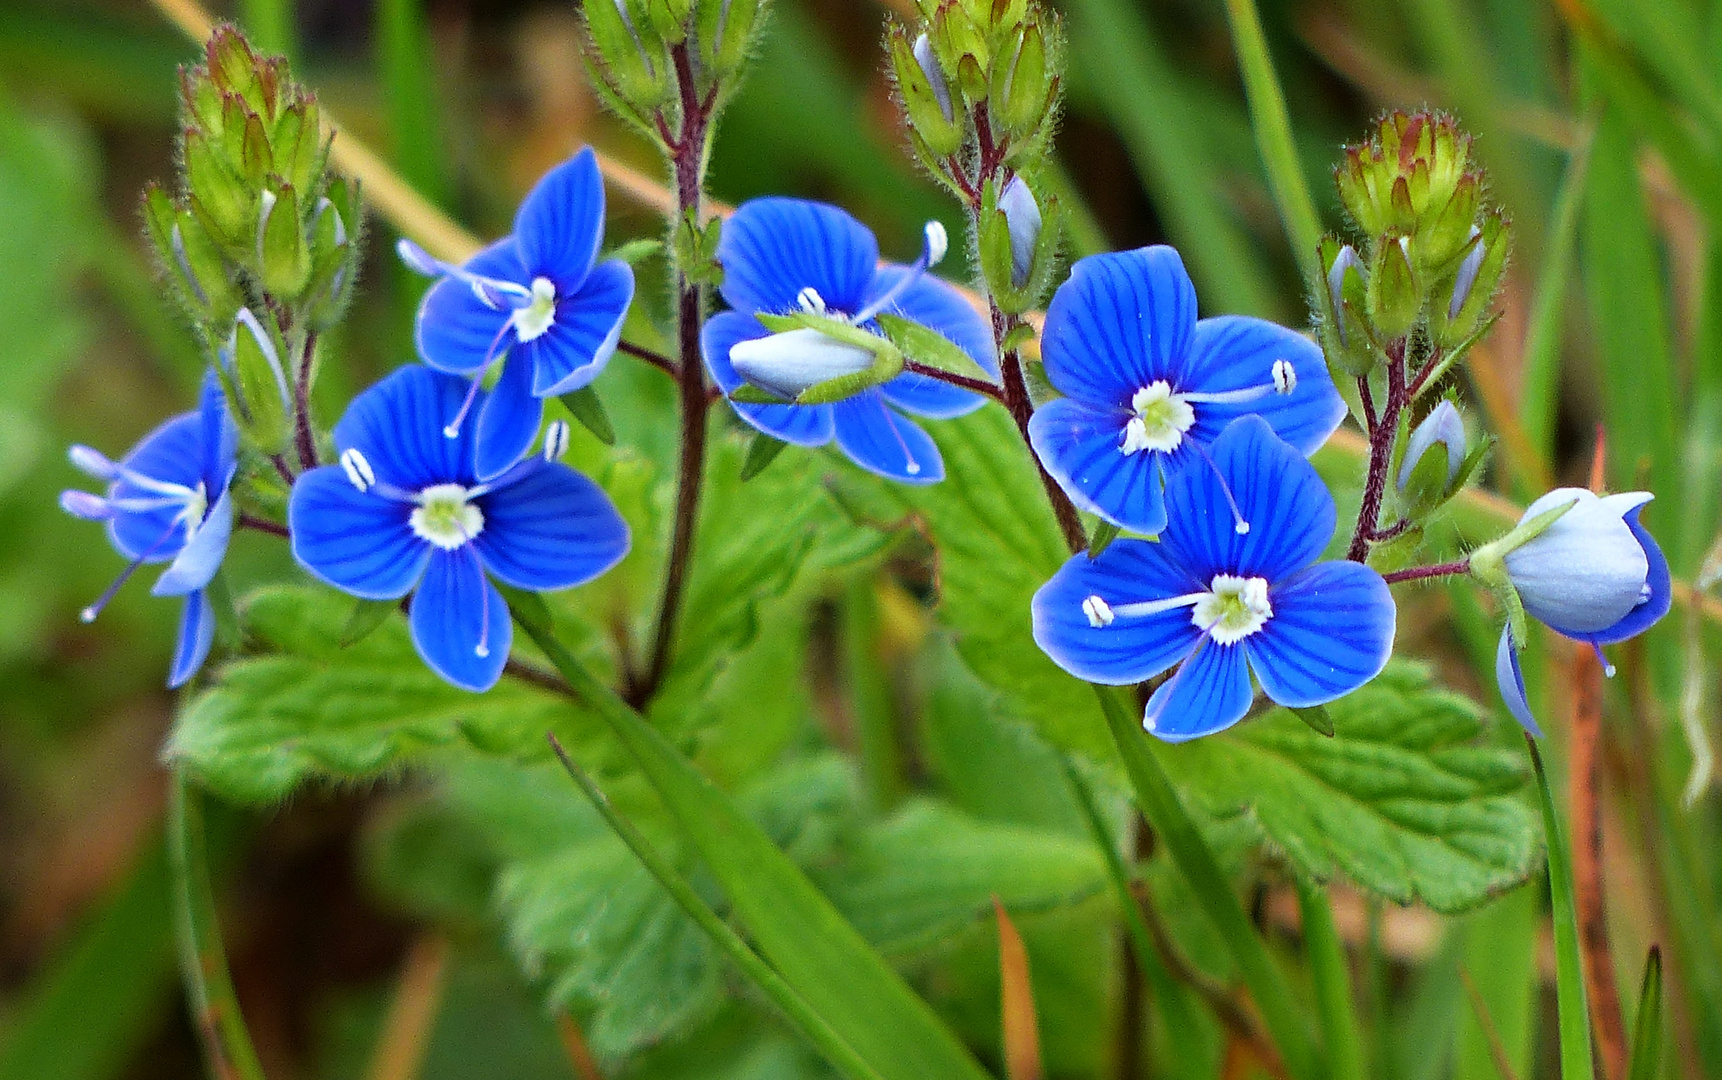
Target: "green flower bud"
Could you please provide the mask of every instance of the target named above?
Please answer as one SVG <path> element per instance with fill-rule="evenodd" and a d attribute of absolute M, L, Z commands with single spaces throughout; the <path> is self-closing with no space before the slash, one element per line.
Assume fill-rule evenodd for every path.
<path fill-rule="evenodd" d="M 1054 47 L 1057 43 L 1058 26 L 1055 16 L 1049 13 L 1025 24 L 1015 33 L 995 64 L 994 85 L 990 100 L 990 111 L 1005 134 L 1026 142 L 1039 133 L 1055 106 L 1058 81 L 1055 66 Z"/>
<path fill-rule="evenodd" d="M 231 365 L 218 365 L 234 406 L 235 419 L 245 439 L 264 454 L 279 453 L 287 444 L 291 403 L 287 374 L 280 361 L 283 347 L 272 320 L 266 328 L 249 309 L 241 308 L 225 351 L 231 358 Z"/>
<path fill-rule="evenodd" d="M 316 190 L 322 163 L 323 144 L 320 127 L 320 115 L 315 99 L 307 95 L 282 110 L 270 140 L 273 170 L 295 189 L 304 192 Z"/>
<path fill-rule="evenodd" d="M 1481 196 L 1481 175 L 1474 172 L 1464 175 L 1445 206 L 1435 210 L 1419 236 L 1420 270 L 1432 278 L 1448 268 L 1452 262 L 1464 255 L 1475 229 Z"/>
<path fill-rule="evenodd" d="M 1485 216 L 1475 231 L 1474 239 L 1453 273 L 1443 281 L 1444 288 L 1438 288 L 1431 302 L 1430 327 L 1436 343 L 1443 348 L 1452 348 L 1466 341 L 1483 325 L 1503 278 L 1511 248 L 1511 226 L 1503 215 L 1496 210 Z"/>
<path fill-rule="evenodd" d="M 1376 363 L 1376 353 L 1363 317 L 1367 309 L 1367 292 L 1364 268 L 1353 248 L 1330 236 L 1323 240 L 1318 254 L 1326 268 L 1326 288 L 1318 298 L 1322 311 L 1321 336 L 1324 352 L 1331 365 L 1354 377 L 1366 375 Z"/>
<path fill-rule="evenodd" d="M 721 79 L 739 70 L 746 60 L 765 0 L 698 0 L 696 15 L 705 62 L 715 78 Z"/>
<path fill-rule="evenodd" d="M 327 196 L 322 200 L 313 216 L 310 233 L 312 271 L 307 293 L 312 299 L 310 320 L 313 327 L 323 330 L 338 321 L 352 293 L 358 274 L 361 255 L 358 233 L 362 222 L 357 182 L 341 180 L 330 185 Z"/>
<path fill-rule="evenodd" d="M 220 145 L 220 136 L 195 128 L 187 128 L 183 135 L 185 179 L 192 211 L 214 239 L 228 249 L 244 250 L 252 237 L 256 218 L 257 191 L 235 169 Z"/>
<path fill-rule="evenodd" d="M 284 185 L 277 191 L 264 190 L 261 194 L 257 239 L 257 262 L 265 289 L 275 296 L 290 300 L 297 299 L 308 284 L 311 272 L 311 257 L 304 231 L 297 194 L 291 186 Z"/>
<path fill-rule="evenodd" d="M 666 59 L 651 34 L 649 23 L 644 38 L 637 28 L 640 24 L 625 0 L 584 0 L 583 6 L 590 40 L 604 84 L 623 104 L 643 114 L 650 113 L 670 99 L 672 88 Z"/>
<path fill-rule="evenodd" d="M 1410 237 L 1387 237 L 1378 245 L 1365 287 L 1367 316 L 1379 339 L 1399 338 L 1409 332 L 1416 320 L 1422 306 L 1422 298 L 1411 256 Z"/>
<path fill-rule="evenodd" d="M 894 24 L 888 32 L 887 45 L 901 103 L 910 128 L 933 158 L 943 158 L 955 153 L 961 148 L 965 131 L 953 114 L 949 88 L 928 36 L 923 33 L 911 43 L 906 29 Z"/>

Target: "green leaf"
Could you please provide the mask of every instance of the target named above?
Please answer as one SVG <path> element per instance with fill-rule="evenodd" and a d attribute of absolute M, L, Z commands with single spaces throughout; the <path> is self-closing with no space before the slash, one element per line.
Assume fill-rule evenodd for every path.
<path fill-rule="evenodd" d="M 944 372 L 987 382 L 995 382 L 995 377 L 979 365 L 967 352 L 941 333 L 906 318 L 881 312 L 877 317 L 877 321 L 889 339 L 900 348 L 906 357 Z"/>
<path fill-rule="evenodd" d="M 1584 976 L 1568 841 L 1554 802 L 1536 743 L 1528 734 L 1525 739 L 1535 771 L 1545 836 L 1555 952 L 1557 1012 L 1559 1034 L 1560 1072 L 1562 1080 L 1593 1080 L 1594 1063 L 1587 990 Z"/>
<path fill-rule="evenodd" d="M 164 754 L 225 797 L 250 803 L 279 801 L 306 779 L 319 777 L 348 782 L 377 778 L 432 750 L 470 742 L 492 753 L 528 751 L 539 758 L 545 730 L 567 731 L 579 713 L 567 700 L 515 680 L 506 680 L 484 695 L 474 695 L 450 686 L 427 668 L 412 646 L 403 620 L 391 620 L 359 644 L 343 649 L 340 637 L 350 618 L 352 600 L 327 589 L 276 585 L 253 594 L 243 605 L 246 624 L 263 654 L 241 658 L 221 668 L 215 686 L 192 699 L 178 718 Z"/>
<path fill-rule="evenodd" d="M 1102 860 L 1092 844 L 1066 835 L 1018 826 L 984 822 L 937 802 L 917 801 L 863 834 L 849 861 L 829 877 L 826 892 L 865 937 L 888 956 L 904 956 L 931 948 L 990 916 L 992 897 L 1000 899 L 1014 916 L 1072 905 L 1100 892 L 1107 882 Z"/>
<path fill-rule="evenodd" d="M 1327 707 L 1336 736 L 1324 738 L 1285 710 L 1276 710 L 1225 735 L 1160 750 L 1187 795 L 1219 817 L 1248 814 L 1275 848 L 1302 874 L 1325 881 L 1340 873 L 1368 891 L 1399 903 L 1421 901 L 1446 914 L 1467 910 L 1526 880 L 1536 868 L 1536 830 L 1530 809 L 1515 794 L 1527 779 L 1521 760 L 1510 752 L 1475 744 L 1486 729 L 1481 711 L 1464 697 L 1437 689 L 1426 667 L 1395 661 L 1375 682 Z"/>
<path fill-rule="evenodd" d="M 740 477 L 744 482 L 758 475 L 773 462 L 788 444 L 762 432 L 757 432 L 749 443 L 747 454 L 741 470 Z"/>
<path fill-rule="evenodd" d="M 361 600 L 356 602 L 350 615 L 342 629 L 338 641 L 342 647 L 349 647 L 362 641 L 383 625 L 389 616 L 400 609 L 399 603 L 394 601 Z"/>
<path fill-rule="evenodd" d="M 587 386 L 560 396 L 559 399 L 573 417 L 605 446 L 612 446 L 615 442 L 615 431 L 594 386 Z"/>

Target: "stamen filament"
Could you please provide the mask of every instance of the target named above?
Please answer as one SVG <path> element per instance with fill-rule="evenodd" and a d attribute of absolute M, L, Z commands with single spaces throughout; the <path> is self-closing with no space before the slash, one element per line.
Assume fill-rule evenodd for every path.
<path fill-rule="evenodd" d="M 476 549 L 469 544 L 466 548 L 479 574 L 481 589 L 481 632 L 479 641 L 475 648 L 475 655 L 481 658 L 487 657 L 490 652 L 488 640 L 489 624 L 489 598 L 490 588 L 484 577 L 483 564 L 478 555 Z"/>
<path fill-rule="evenodd" d="M 1611 679 L 1615 677 L 1618 669 L 1608 660 L 1599 643 L 1592 641 L 1592 647 L 1606 677 Z"/>
<path fill-rule="evenodd" d="M 903 438 L 889 407 L 882 394 L 873 396 L 885 416 L 886 426 L 903 452 L 906 462 L 906 472 L 911 475 L 918 475 L 921 470 L 921 466 L 914 458 L 906 442 Z"/>
<path fill-rule="evenodd" d="M 142 553 L 126 565 L 102 594 L 92 603 L 84 608 L 80 613 L 80 620 L 87 624 L 93 622 L 121 588 L 140 567 L 158 552 L 166 541 L 174 534 L 180 523 L 178 518 Z"/>
<path fill-rule="evenodd" d="M 1239 535 L 1246 535 L 1250 530 L 1250 524 L 1243 516 L 1225 478 L 1207 450 L 1199 441 L 1191 440 L 1190 444 L 1212 471 L 1227 501 L 1234 520 L 1234 530 Z"/>
<path fill-rule="evenodd" d="M 1193 663 L 1200 652 L 1210 641 L 1209 635 L 1204 633 L 1197 641 L 1194 647 L 1181 663 L 1168 682 L 1162 685 L 1150 699 L 1143 721 L 1144 729 L 1151 733 L 1157 731 L 1163 711 L 1174 698 L 1177 684 L 1189 666 Z M 1155 700 L 1159 700 L 1159 709 L 1155 709 Z"/>
<path fill-rule="evenodd" d="M 926 223 L 925 231 L 926 243 L 921 254 L 897 283 L 883 295 L 849 319 L 850 325 L 859 325 L 875 317 L 893 303 L 931 267 L 942 259 L 948 247 L 948 239 L 942 225 L 935 221 Z"/>
<path fill-rule="evenodd" d="M 1193 606 L 1209 594 L 1206 590 L 1175 597 L 1113 606 L 1111 609 L 1114 616 L 1128 618 L 1144 617 L 1183 607 Z"/>

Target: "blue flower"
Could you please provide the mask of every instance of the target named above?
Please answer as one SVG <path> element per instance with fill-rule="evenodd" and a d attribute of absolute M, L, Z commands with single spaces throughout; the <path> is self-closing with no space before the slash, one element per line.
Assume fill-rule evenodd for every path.
<path fill-rule="evenodd" d="M 130 562 L 107 590 L 80 614 L 85 623 L 91 621 L 142 564 L 170 562 L 151 590 L 153 595 L 185 598 L 168 684 L 173 689 L 187 682 L 208 656 L 214 633 L 214 613 L 204 591 L 224 558 L 236 516 L 229 489 L 236 466 L 238 431 L 228 415 L 220 383 L 212 370 L 204 377 L 198 411 L 170 418 L 143 439 L 117 463 L 87 446 L 73 446 L 69 456 L 75 466 L 109 485 L 105 497 L 71 489 L 61 494 L 61 507 L 81 518 L 106 521 L 110 542 Z"/>
<path fill-rule="evenodd" d="M 929 247 L 914 265 L 879 265 L 877 243 L 872 233 L 845 211 L 827 204 L 786 198 L 764 198 L 744 203 L 724 226 L 717 255 L 724 269 L 723 295 L 732 309 L 709 318 L 702 336 L 702 354 L 712 378 L 727 395 L 743 384 L 733 351 L 785 375 L 797 366 L 785 347 L 799 341 L 790 334 L 771 336 L 754 314 L 822 310 L 873 330 L 872 318 L 881 311 L 897 314 L 937 330 L 961 347 L 988 372 L 997 373 L 989 328 L 959 292 L 924 271 L 942 253 L 930 228 Z M 802 446 L 821 446 L 833 440 L 856 465 L 887 478 L 910 483 L 932 483 L 944 478 L 943 460 L 930 436 L 898 411 L 939 420 L 967 414 L 984 403 L 981 397 L 927 376 L 907 372 L 835 404 L 803 406 L 730 402 L 744 421 L 771 437 Z M 803 366 L 823 372 L 867 361 L 813 343 Z"/>
<path fill-rule="evenodd" d="M 1521 524 L 1569 502 L 1574 505 L 1543 532 L 1504 556 L 1505 570 L 1526 611 L 1562 636 L 1592 645 L 1610 676 L 1614 669 L 1601 654 L 1601 647 L 1637 636 L 1669 612 L 1672 598 L 1670 566 L 1658 545 L 1638 520 L 1643 505 L 1654 497 L 1646 491 L 1601 496 L 1582 488 L 1560 488 L 1543 495 L 1526 509 Z M 1542 734 L 1529 707 L 1517 652 L 1525 644 L 1514 639 L 1510 619 L 1497 647 L 1496 672 L 1500 691 L 1512 715 L 1532 734 Z"/>
<path fill-rule="evenodd" d="M 408 620 L 415 646 L 431 668 L 454 685 L 478 692 L 499 680 L 511 644 L 512 629 L 505 601 L 486 575 L 521 589 L 544 590 L 576 586 L 601 574 L 622 558 L 629 546 L 629 530 L 603 491 L 589 479 L 553 460 L 567 447 L 567 425 L 554 422 L 547 431 L 545 453 L 518 461 L 489 481 L 481 481 L 475 465 L 476 439 L 469 429 L 451 440 L 442 431 L 464 406 L 468 385 L 460 378 L 413 366 L 397 371 L 356 398 L 332 432 L 341 463 L 312 470 L 299 477 L 288 504 L 293 554 L 315 577 L 363 599 L 392 600 L 413 593 Z"/>
<path fill-rule="evenodd" d="M 1315 562 L 1334 532 L 1335 504 L 1310 463 L 1257 416 L 1235 420 L 1210 447 L 1214 467 L 1178 470 L 1166 480 L 1170 519 L 1157 541 L 1117 539 L 1096 558 L 1075 555 L 1037 593 L 1033 602 L 1033 632 L 1038 645 L 1065 670 L 1091 682 L 1115 685 L 1136 684 L 1182 662 L 1176 673 L 1156 689 L 1145 708 L 1144 727 L 1164 740 L 1181 741 L 1223 730 L 1240 720 L 1251 706 L 1251 670 L 1270 699 L 1284 706 L 1309 707 L 1335 700 L 1368 682 L 1384 667 L 1392 648 L 1396 605 L 1380 575 L 1358 562 Z"/>
<path fill-rule="evenodd" d="M 1197 321 L 1195 290 L 1175 249 L 1156 246 L 1081 259 L 1049 304 L 1042 340 L 1043 367 L 1051 384 L 1065 396 L 1039 407 L 1030 424 L 1030 439 L 1043 465 L 1078 506 L 1130 531 L 1157 535 L 1167 522 L 1161 479 L 1196 461 L 1233 418 L 1252 413 L 1263 416 L 1280 438 L 1307 455 L 1321 445 L 1342 420 L 1347 409 L 1333 386 L 1319 347 L 1300 334 L 1261 319 L 1226 315 Z"/>
<path fill-rule="evenodd" d="M 603 234 L 605 208 L 602 178 L 590 147 L 544 176 L 520 205 L 513 232 L 458 267 L 434 259 L 407 240 L 400 242 L 402 259 L 421 272 L 442 278 L 425 295 L 417 317 L 416 342 L 421 359 L 437 370 L 472 377 L 471 396 L 449 421 L 450 438 L 458 434 L 476 400 L 479 383 L 493 366 L 502 364 L 501 374 L 477 415 L 477 476 L 493 478 L 516 461 L 534 442 L 542 415 L 542 398 L 579 390 L 595 380 L 615 350 L 634 289 L 633 270 L 622 261 L 596 262 Z"/>

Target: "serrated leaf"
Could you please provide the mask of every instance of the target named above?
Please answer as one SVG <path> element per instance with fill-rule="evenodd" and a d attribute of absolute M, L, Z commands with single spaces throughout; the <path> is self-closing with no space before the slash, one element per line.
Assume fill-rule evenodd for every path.
<path fill-rule="evenodd" d="M 392 621 L 349 649 L 339 644 L 352 610 L 350 598 L 320 587 L 274 586 L 257 592 L 242 604 L 245 623 L 262 653 L 225 664 L 211 688 L 193 698 L 178 717 L 164 754 L 228 799 L 248 803 L 279 801 L 305 780 L 318 777 L 345 782 L 368 780 L 401 768 L 409 759 L 468 740 L 490 753 L 526 751 L 538 758 L 545 730 L 565 731 L 578 743 L 580 710 L 570 701 L 515 680 L 506 680 L 483 696 L 453 688 L 429 670 L 413 649 L 404 620 Z"/>
<path fill-rule="evenodd" d="M 831 899 L 865 937 L 888 956 L 903 957 L 928 950 L 991 916 L 994 896 L 1017 916 L 1075 904 L 1103 890 L 1106 880 L 1101 856 L 1092 843 L 1059 832 L 981 821 L 940 802 L 918 801 L 864 833 L 849 860 L 825 882 Z"/>
<path fill-rule="evenodd" d="M 1327 707 L 1336 734 L 1326 738 L 1280 708 L 1223 736 L 1157 749 L 1188 798 L 1220 817 L 1246 814 L 1298 872 L 1324 882 L 1339 873 L 1374 894 L 1401 903 L 1420 901 L 1445 914 L 1465 911 L 1526 880 L 1538 868 L 1536 818 L 1517 793 L 1527 780 L 1521 757 L 1479 742 L 1486 729 L 1484 715 L 1474 702 L 1436 687 L 1426 666 L 1396 661 L 1370 685 Z"/>

